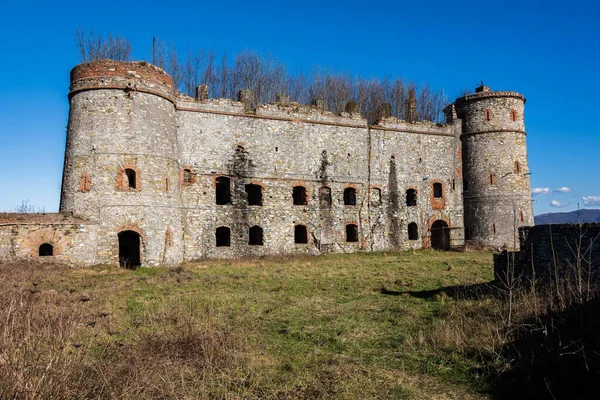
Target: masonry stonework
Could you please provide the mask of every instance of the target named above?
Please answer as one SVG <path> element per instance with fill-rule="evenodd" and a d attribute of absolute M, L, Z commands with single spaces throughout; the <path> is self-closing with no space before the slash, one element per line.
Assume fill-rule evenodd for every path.
<path fill-rule="evenodd" d="M 386 116 L 373 126 L 354 111 L 335 115 L 316 105 L 308 106 L 283 101 L 257 106 L 224 99 L 207 99 L 207 88 L 200 88 L 196 100 L 177 93 L 169 76 L 149 63 L 104 61 L 81 64 L 71 71 L 70 108 L 60 213 L 49 217 L 63 222 L 50 224 L 5 213 L 0 229 L 0 258 L 38 257 L 36 247 L 48 242 L 57 250 L 52 256 L 83 264 L 158 265 L 204 258 L 390 250 L 427 247 L 444 249 L 463 246 L 466 238 L 489 245 L 513 247 L 515 225 L 533 225 L 523 117 L 524 98 L 517 93 L 485 91 L 461 98 L 447 108 L 447 124 L 436 124 L 406 116 L 412 123 Z M 410 223 L 417 224 L 418 238 L 409 240 Z M 295 206 L 294 190 L 304 191 L 306 197 Z M 416 203 L 406 200 L 409 188 L 416 192 Z M 485 183 L 491 173 L 497 178 L 492 184 Z"/>

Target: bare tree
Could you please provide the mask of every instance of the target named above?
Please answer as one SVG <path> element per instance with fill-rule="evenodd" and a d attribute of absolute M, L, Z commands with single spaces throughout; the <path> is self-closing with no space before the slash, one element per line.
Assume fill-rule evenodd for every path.
<path fill-rule="evenodd" d="M 129 40 L 121 37 L 110 34 L 106 37 L 97 33 L 91 29 L 86 33 L 83 29 L 77 28 L 75 34 L 75 40 L 81 62 L 88 62 L 96 60 L 109 59 L 120 61 L 130 61 L 132 48 Z"/>
<path fill-rule="evenodd" d="M 29 200 L 23 200 L 21 203 L 14 208 L 13 212 L 18 213 L 44 213 L 45 211 L 45 207 L 37 207 L 37 208 L 33 205 L 31 204 Z"/>

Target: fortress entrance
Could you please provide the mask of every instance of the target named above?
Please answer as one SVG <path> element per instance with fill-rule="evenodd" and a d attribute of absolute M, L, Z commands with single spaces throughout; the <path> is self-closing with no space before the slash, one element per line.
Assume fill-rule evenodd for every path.
<path fill-rule="evenodd" d="M 119 247 L 119 263 L 121 267 L 129 269 L 135 269 L 141 265 L 141 256 L 140 251 L 141 237 L 139 233 L 129 230 L 120 232 L 118 235 Z"/>
<path fill-rule="evenodd" d="M 450 250 L 450 230 L 447 223 L 442 220 L 436 220 L 431 226 L 430 230 L 431 232 L 431 247 L 436 250 Z"/>

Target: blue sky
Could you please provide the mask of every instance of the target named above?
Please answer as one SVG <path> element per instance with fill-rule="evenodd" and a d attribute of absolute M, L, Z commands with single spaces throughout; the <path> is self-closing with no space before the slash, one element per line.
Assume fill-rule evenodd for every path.
<path fill-rule="evenodd" d="M 182 51 L 203 48 L 230 54 L 249 49 L 272 55 L 293 69 L 322 65 L 364 76 L 400 75 L 408 80 L 427 83 L 453 97 L 466 88 L 473 89 L 482 80 L 494 90 L 515 90 L 527 97 L 526 118 L 532 189 L 540 193 L 533 196 L 535 214 L 584 208 L 600 208 L 600 174 L 596 173 L 600 138 L 598 125 L 600 82 L 600 6 L 598 1 L 432 1 L 410 2 L 373 0 L 368 2 L 306 0 L 302 2 L 263 1 L 193 1 L 161 2 L 131 0 L 127 2 L 49 2 L 25 1 L 5 3 L 0 16 L 0 112 L 0 210 L 11 210 L 23 200 L 49 211 L 58 210 L 68 108 L 69 70 L 79 62 L 74 42 L 76 27 L 124 36 L 132 42 L 134 59 L 150 59 L 152 36 L 175 44 Z"/>

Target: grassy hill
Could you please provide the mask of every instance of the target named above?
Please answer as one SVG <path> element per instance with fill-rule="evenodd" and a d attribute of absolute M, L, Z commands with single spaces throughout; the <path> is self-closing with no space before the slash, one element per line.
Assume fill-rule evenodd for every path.
<path fill-rule="evenodd" d="M 143 268 L 133 271 L 100 266 L 86 269 L 71 269 L 64 266 L 27 263 L 0 264 L 0 398 L 161 398 L 336 399 L 402 398 L 413 399 L 477 399 L 490 397 L 500 375 L 512 361 L 502 354 L 513 330 L 506 322 L 509 310 L 505 301 L 485 294 L 493 275 L 491 252 L 462 252 L 411 251 L 395 253 L 357 254 L 251 260 L 205 261 L 172 268 Z M 510 310 L 513 322 L 523 319 L 539 311 L 515 296 Z"/>

